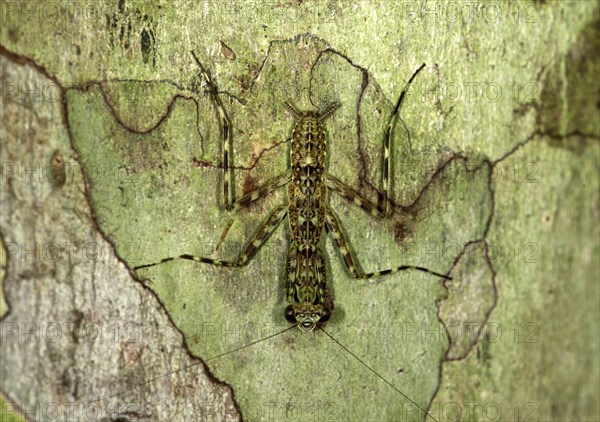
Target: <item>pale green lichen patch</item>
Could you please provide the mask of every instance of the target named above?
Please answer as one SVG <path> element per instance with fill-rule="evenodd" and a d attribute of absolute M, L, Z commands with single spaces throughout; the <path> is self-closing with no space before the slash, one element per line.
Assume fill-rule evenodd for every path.
<path fill-rule="evenodd" d="M 450 346 L 446 354 L 446 359 L 453 360 L 464 358 L 481 339 L 482 333 L 485 337 L 487 332 L 482 328 L 487 327 L 487 319 L 495 306 L 497 299 L 497 293 L 494 281 L 493 264 L 495 260 L 501 258 L 495 245 L 488 246 L 485 242 L 481 241 L 465 246 L 460 258 L 452 272 L 453 280 L 445 282 L 448 292 L 448 297 L 440 303 L 440 318 L 446 328 L 450 341 Z"/>
<path fill-rule="evenodd" d="M 598 169 L 600 165 L 600 151 L 596 142 L 574 137 L 568 141 L 576 143 L 585 151 L 587 164 L 583 165 L 576 154 L 561 148 L 550 148 L 540 141 L 529 144 L 499 164 L 496 168 L 514 168 L 524 161 L 537 163 L 536 183 L 515 179 L 512 174 L 497 177 L 494 186 L 496 194 L 495 213 L 488 239 L 494 250 L 493 264 L 497 273 L 498 303 L 488 320 L 474 327 L 482 331 L 476 349 L 462 361 L 445 363 L 443 371 L 444 381 L 432 407 L 450 411 L 453 403 L 472 403 L 471 407 L 463 405 L 453 407 L 463 413 L 461 420 L 476 420 L 499 413 L 501 419 L 511 419 L 516 415 L 543 420 L 583 420 L 598 413 L 597 388 L 589 380 L 598 379 L 598 343 L 585 340 L 597 337 L 598 301 L 587 301 L 586 297 L 599 297 L 597 273 L 600 253 L 597 240 L 598 228 Z M 564 204 L 577 204 L 581 207 L 578 219 L 562 212 Z M 535 388 L 532 388 L 532 376 L 539 373 L 545 374 L 535 378 Z M 562 382 L 566 378 L 570 380 L 568 387 Z M 480 318 L 469 322 L 479 323 Z"/>
<path fill-rule="evenodd" d="M 125 126 L 131 130 L 137 132 L 146 132 L 151 130 L 156 127 L 164 116 L 163 113 L 169 112 L 169 108 L 174 96 L 182 90 L 167 81 L 163 83 L 158 83 L 155 81 L 115 81 L 113 82 L 106 82 L 102 84 L 104 98 L 106 102 L 112 109 L 116 117 Z M 185 126 L 182 130 L 186 130 Z"/>
<path fill-rule="evenodd" d="M 25 421 L 22 414 L 21 409 L 9 402 L 4 400 L 4 398 L 0 395 L 0 420 L 7 422 L 21 422 Z"/>

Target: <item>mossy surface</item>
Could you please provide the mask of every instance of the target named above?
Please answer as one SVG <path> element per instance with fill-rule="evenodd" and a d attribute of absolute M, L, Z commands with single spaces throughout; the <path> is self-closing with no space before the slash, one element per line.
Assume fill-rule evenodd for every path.
<path fill-rule="evenodd" d="M 232 215 L 223 209 L 221 131 L 217 114 L 189 51 L 193 49 L 213 75 L 233 125 L 236 195 L 245 193 L 284 171 L 293 119 L 282 102 L 289 101 L 302 110 L 322 108 L 336 100 L 341 106 L 327 123 L 329 171 L 372 199 L 378 194 L 383 133 L 399 92 L 420 63 L 427 63 L 407 96 L 394 135 L 391 195 L 393 214 L 381 221 L 332 194 L 329 205 L 339 215 L 352 250 L 366 272 L 411 263 L 454 276 L 448 284 L 425 274 L 404 272 L 367 283 L 352 280 L 331 240 L 323 241 L 336 309 L 327 330 L 386 379 L 439 420 L 493 420 L 496 411 L 500 419 L 593 420 L 599 417 L 598 319 L 598 188 L 600 122 L 598 118 L 598 8 L 596 2 L 538 2 L 429 4 L 428 8 L 417 2 L 302 2 L 171 4 L 163 6 L 122 1 L 91 6 L 88 19 L 64 6 L 54 22 L 41 13 L 33 26 L 33 14 L 10 13 L 0 32 L 5 61 L 25 57 L 45 68 L 64 95 L 64 121 L 86 179 L 86 192 L 98 229 L 129 268 L 183 253 L 226 259 L 233 259 L 274 207 L 287 201 L 283 191 Z M 155 294 L 192 353 L 206 362 L 214 377 L 231 385 L 241 413 L 246 420 L 422 420 L 424 414 L 320 332 L 306 334 L 294 330 L 220 358 L 209 359 L 284 329 L 282 279 L 289 234 L 285 221 L 245 269 L 228 269 L 179 261 L 131 273 Z"/>

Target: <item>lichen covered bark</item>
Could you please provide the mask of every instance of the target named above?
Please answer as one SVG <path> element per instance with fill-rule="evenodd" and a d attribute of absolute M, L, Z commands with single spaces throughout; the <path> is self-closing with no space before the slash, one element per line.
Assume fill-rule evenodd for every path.
<path fill-rule="evenodd" d="M 10 309 L 2 321 L 0 388 L 11 403 L 6 409 L 56 403 L 98 404 L 98 417 L 171 420 L 195 417 L 256 420 L 424 420 L 415 402 L 437 420 L 595 420 L 600 416 L 598 394 L 599 152 L 598 93 L 598 7 L 592 2 L 451 3 L 382 2 L 218 3 L 161 7 L 121 1 L 75 8 L 67 2 L 53 12 L 40 2 L 24 13 L 18 4 L 2 4 L 7 23 L 0 29 L 3 91 L 2 180 L 3 297 Z M 233 259 L 271 210 L 287 200 L 282 191 L 232 215 L 223 209 L 222 126 L 190 53 L 192 48 L 219 84 L 220 97 L 232 121 L 235 187 L 238 197 L 284 171 L 292 120 L 284 100 L 305 111 L 338 102 L 342 105 L 327 123 L 329 171 L 374 200 L 379 186 L 383 133 L 402 85 L 423 61 L 427 65 L 407 96 L 393 136 L 391 216 L 381 221 L 333 194 L 329 199 L 364 270 L 370 271 L 404 264 L 421 265 L 454 277 L 449 283 L 426 274 L 403 272 L 368 283 L 352 280 L 331 240 L 326 240 L 328 280 L 335 298 L 334 315 L 326 330 L 403 393 L 394 390 L 321 332 L 290 331 L 236 350 L 286 328 L 282 279 L 289 234 L 284 223 L 246 268 L 230 269 L 179 261 L 134 272 L 133 267 L 183 253 Z M 57 343 L 43 330 L 39 341 L 18 337 L 23 323 L 52 329 L 59 321 L 66 329 Z M 90 342 L 84 327 L 103 327 L 104 341 Z M 116 340 L 114 327 L 126 330 Z"/>

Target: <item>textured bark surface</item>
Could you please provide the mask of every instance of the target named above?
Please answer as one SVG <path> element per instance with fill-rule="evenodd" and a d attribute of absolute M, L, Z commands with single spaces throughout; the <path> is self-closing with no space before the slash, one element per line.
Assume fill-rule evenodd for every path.
<path fill-rule="evenodd" d="M 20 408 L 30 420 L 170 420 L 424 420 L 426 408 L 432 420 L 599 420 L 599 254 L 600 78 L 598 5 L 593 2 L 530 3 L 302 2 L 169 4 L 161 7 L 121 1 L 108 4 L 64 4 L 56 8 L 3 2 L 0 55 L 2 74 L 2 125 L 0 129 L 2 276 L 0 389 L 5 399 L 2 417 Z M 215 77 L 234 130 L 235 189 L 239 196 L 284 171 L 292 119 L 282 102 L 288 100 L 304 111 L 338 101 L 342 106 L 328 121 L 329 171 L 371 198 L 376 198 L 383 133 L 394 103 L 406 80 L 423 61 L 427 64 L 404 103 L 392 153 L 392 215 L 379 221 L 334 195 L 329 202 L 341 220 L 352 249 L 367 272 L 409 263 L 452 275 L 447 283 L 426 274 L 403 272 L 365 284 L 351 279 L 330 239 L 323 243 L 336 307 L 327 331 L 408 397 L 392 389 L 321 332 L 307 334 L 294 330 L 234 351 L 286 328 L 282 278 L 289 235 L 284 222 L 246 268 L 226 269 L 180 261 L 136 272 L 133 267 L 183 253 L 232 259 L 272 209 L 286 200 L 283 191 L 233 215 L 223 210 L 221 134 L 218 117 L 189 52 L 192 48 Z"/>
<path fill-rule="evenodd" d="M 3 333 L 1 374 L 3 391 L 19 405 L 32 420 L 51 420 L 57 417 L 84 420 L 122 415 L 165 420 L 171 416 L 182 419 L 203 412 L 204 407 L 196 398 L 212 403 L 216 412 L 234 418 L 236 411 L 229 388 L 210 380 L 203 365 L 183 348 L 181 336 L 165 311 L 149 290 L 134 282 L 128 269 L 120 261 L 113 247 L 99 232 L 85 196 L 86 187 L 65 127 L 61 102 L 20 103 L 11 100 L 3 106 L 2 153 L 3 164 L 18 163 L 34 167 L 29 180 L 10 176 L 2 186 L 2 216 L 3 240 L 9 253 L 4 289 L 10 311 L 2 321 Z M 2 60 L 2 75 L 5 83 L 45 86 L 53 82 L 34 68 Z M 187 366 L 191 368 L 174 376 L 158 378 L 173 370 Z M 65 173 L 64 184 L 53 173 L 55 166 Z M 157 379 L 149 388 L 137 388 L 139 383 Z M 63 165 L 51 162 L 57 150 Z"/>

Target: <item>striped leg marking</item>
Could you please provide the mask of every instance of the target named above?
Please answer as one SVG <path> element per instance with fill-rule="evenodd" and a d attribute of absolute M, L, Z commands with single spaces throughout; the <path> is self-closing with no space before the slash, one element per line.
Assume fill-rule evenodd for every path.
<path fill-rule="evenodd" d="M 347 267 L 352 275 L 354 279 L 368 279 L 393 273 L 406 270 L 416 270 L 437 276 L 451 281 L 451 277 L 440 273 L 435 272 L 423 267 L 408 265 L 403 265 L 390 269 L 367 273 L 362 272 L 358 267 L 348 247 L 348 244 L 338 219 L 333 212 L 334 211 L 328 210 L 326 217 L 326 226 L 329 232 L 332 236 L 337 247 Z"/>
<path fill-rule="evenodd" d="M 258 250 L 275 230 L 287 213 L 287 207 L 282 205 L 276 208 L 259 228 L 235 261 L 226 261 L 209 258 L 201 257 L 185 254 L 173 257 L 165 258 L 155 263 L 141 265 L 133 268 L 136 270 L 146 268 L 162 264 L 168 262 L 182 259 L 224 267 L 240 267 L 246 265 L 251 258 L 255 255 Z"/>
<path fill-rule="evenodd" d="M 287 213 L 288 210 L 286 205 L 280 205 L 273 211 L 266 221 L 262 224 L 244 250 L 238 258 L 238 266 L 243 266 L 255 255 L 258 250 L 275 230 Z"/>
<path fill-rule="evenodd" d="M 387 215 L 388 209 L 388 196 L 390 172 L 391 139 L 403 100 L 412 82 L 420 71 L 426 66 L 423 63 L 413 74 L 404 87 L 399 97 L 388 123 L 384 136 L 382 172 L 381 173 L 381 183 L 382 189 L 378 194 L 377 205 L 343 182 L 331 175 L 325 174 L 325 183 L 331 190 L 339 194 L 350 201 L 359 206 L 372 215 L 379 218 L 383 218 Z"/>
<path fill-rule="evenodd" d="M 382 190 L 379 194 L 378 199 L 378 205 L 385 204 L 385 210 L 387 213 L 388 194 L 389 184 L 390 164 L 389 160 L 391 153 L 391 141 L 393 130 L 394 130 L 403 100 L 411 84 L 419 72 L 426 66 L 424 62 L 413 74 L 404 87 L 398 99 L 385 131 L 384 140 L 384 144 L 383 165 L 381 179 L 382 177 Z M 408 140 L 410 147 L 410 137 Z"/>
<path fill-rule="evenodd" d="M 261 198 L 268 195 L 273 192 L 277 189 L 287 185 L 291 179 L 291 172 L 287 172 L 270 180 L 266 182 L 261 186 L 250 192 L 244 195 L 233 203 L 232 210 L 237 210 L 244 207 Z"/>
<path fill-rule="evenodd" d="M 231 152 L 232 142 L 231 129 L 232 125 L 219 96 L 217 86 L 208 72 L 201 63 L 193 51 L 191 52 L 203 76 L 208 87 L 208 91 L 216 106 L 222 128 L 223 156 L 224 184 L 223 188 L 225 208 L 229 211 L 232 209 L 234 196 L 232 180 L 233 166 L 233 161 Z"/>
<path fill-rule="evenodd" d="M 386 202 L 375 204 L 360 193 L 332 175 L 326 174 L 324 179 L 326 186 L 334 192 L 340 195 L 356 205 L 357 205 L 372 215 L 378 218 L 383 218 L 386 216 L 388 207 L 387 204 L 387 195 L 379 195 L 379 200 L 385 199 Z"/>

